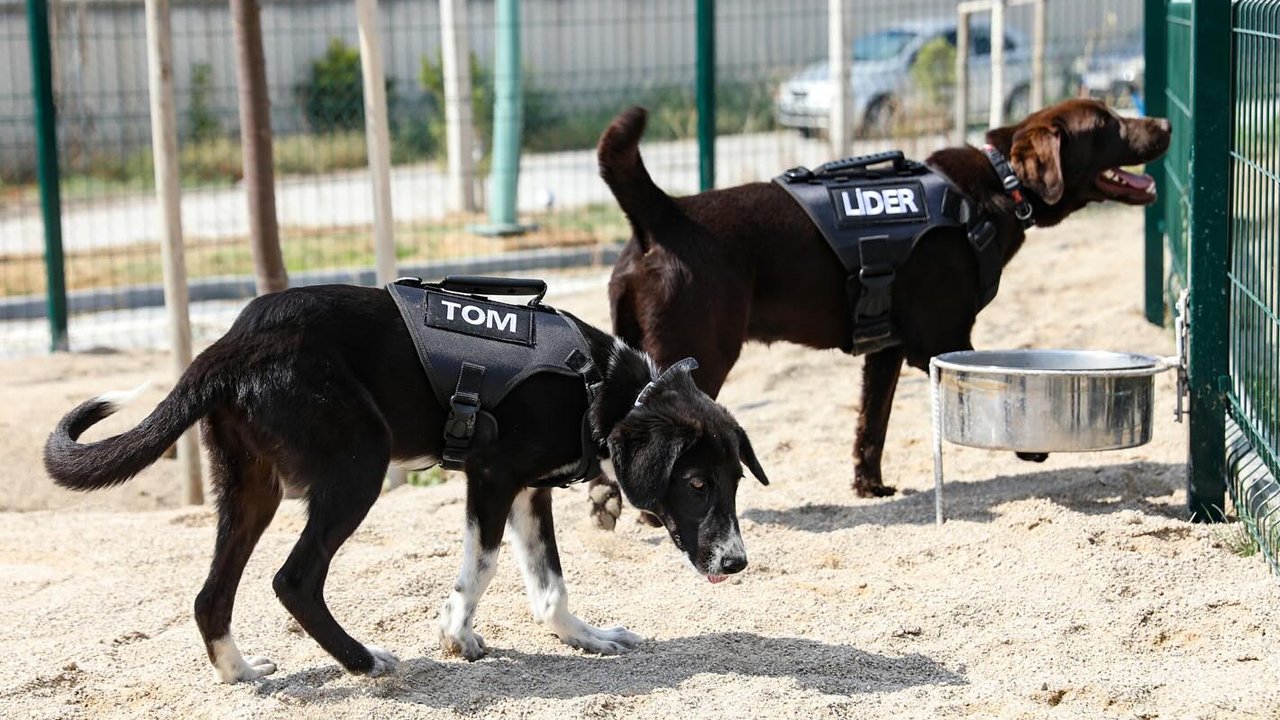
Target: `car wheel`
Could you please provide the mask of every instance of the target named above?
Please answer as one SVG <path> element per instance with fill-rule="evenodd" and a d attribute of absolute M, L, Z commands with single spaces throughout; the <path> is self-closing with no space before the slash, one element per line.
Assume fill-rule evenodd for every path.
<path fill-rule="evenodd" d="M 1010 95 L 1006 103 L 1005 112 L 1006 120 L 1010 123 L 1016 123 L 1020 121 L 1032 112 L 1030 94 L 1030 87 L 1023 85 L 1015 89 Z"/>
<path fill-rule="evenodd" d="M 865 138 L 881 138 L 891 136 L 893 131 L 898 109 L 897 99 L 892 96 L 883 96 L 873 101 L 866 112 L 865 118 L 861 130 L 861 136 Z"/>

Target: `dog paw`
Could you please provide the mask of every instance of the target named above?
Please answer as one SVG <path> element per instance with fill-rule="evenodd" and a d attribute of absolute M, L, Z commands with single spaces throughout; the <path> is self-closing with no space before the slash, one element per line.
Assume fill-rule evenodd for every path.
<path fill-rule="evenodd" d="M 609 532 L 614 529 L 621 513 L 621 497 L 617 486 L 611 482 L 605 481 L 597 481 L 592 483 L 588 491 L 588 498 L 590 506 L 589 513 L 595 522 L 596 526 Z"/>
<path fill-rule="evenodd" d="M 224 683 L 236 683 L 256 680 L 276 672 L 277 667 L 270 659 L 260 656 L 251 656 L 232 667 L 215 666 L 215 677 L 217 681 Z"/>
<path fill-rule="evenodd" d="M 396 669 L 399 663 L 398 658 L 389 652 L 376 646 L 369 645 L 365 645 L 365 649 L 370 653 L 373 663 L 371 667 L 365 674 L 371 677 L 377 677 L 393 673 Z"/>
<path fill-rule="evenodd" d="M 856 496 L 861 498 L 882 497 L 888 497 L 896 494 L 896 488 L 879 483 L 871 484 L 861 484 L 855 483 L 854 488 Z"/>
<path fill-rule="evenodd" d="M 1049 455 L 1048 453 L 1017 452 L 1016 455 L 1020 460 L 1031 462 L 1040 463 L 1044 462 L 1048 459 Z"/>
<path fill-rule="evenodd" d="M 473 632 L 456 635 L 450 635 L 442 632 L 440 640 L 442 650 L 447 654 L 462 656 L 466 661 L 473 662 L 481 659 L 488 653 L 483 637 L 477 633 Z"/>
<path fill-rule="evenodd" d="M 577 649 L 596 654 L 605 655 L 620 655 L 632 651 L 643 642 L 643 638 L 622 627 L 616 627 L 605 629 L 584 625 L 575 632 L 561 636 L 561 640 L 566 644 Z"/>

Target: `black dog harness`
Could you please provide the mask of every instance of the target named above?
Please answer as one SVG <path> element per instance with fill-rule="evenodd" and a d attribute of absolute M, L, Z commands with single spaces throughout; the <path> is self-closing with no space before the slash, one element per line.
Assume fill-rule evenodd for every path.
<path fill-rule="evenodd" d="M 975 311 L 984 308 L 997 294 L 1004 259 L 994 223 L 940 174 L 920 162 L 906 159 L 899 150 L 826 163 L 813 170 L 798 166 L 773 179 L 802 206 L 849 273 L 846 287 L 853 328 L 851 342 L 844 350 L 852 354 L 869 353 L 902 342 L 891 322 L 891 299 L 896 270 L 904 264 L 920 237 L 938 227 L 963 228 L 976 256 L 981 294 Z M 1001 154 L 993 148 L 984 149 L 1006 191 L 1015 199 L 1017 216 L 1029 227 L 1032 207 L 1022 197 L 1017 178 Z"/>
<path fill-rule="evenodd" d="M 479 422 L 488 423 L 496 433 L 498 423 L 488 411 L 498 405 L 509 392 L 534 375 L 548 373 L 582 378 L 589 409 L 604 382 L 591 357 L 589 344 L 575 323 L 541 301 L 548 287 L 542 280 L 457 276 L 438 283 L 425 283 L 417 278 L 402 278 L 386 286 L 409 330 L 422 365 L 439 402 L 450 410 L 445 426 L 441 463 L 446 469 L 462 470 Z M 573 468 L 529 483 L 533 487 L 562 487 L 600 474 L 599 450 L 592 436 L 588 412 L 582 419 L 582 457 Z M 526 306 L 489 301 L 487 295 L 535 295 Z"/>

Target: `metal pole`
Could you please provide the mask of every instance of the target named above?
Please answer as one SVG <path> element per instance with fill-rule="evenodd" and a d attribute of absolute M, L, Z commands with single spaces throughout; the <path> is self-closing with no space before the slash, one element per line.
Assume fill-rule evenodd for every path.
<path fill-rule="evenodd" d="M 52 59 L 47 1 L 43 0 L 27 0 L 26 5 L 29 31 L 37 159 L 37 177 L 40 190 L 41 209 L 45 240 L 45 254 L 47 313 L 50 325 L 50 346 L 52 351 L 65 351 L 69 349 L 66 289 L 62 237 L 57 136 L 57 121 L 52 79 Z"/>
<path fill-rule="evenodd" d="M 1150 323 L 1164 325 L 1166 313 L 1164 281 L 1164 252 L 1168 195 L 1166 184 L 1165 160 L 1161 159 L 1147 165 L 1146 172 L 1152 176 L 1159 190 L 1156 201 L 1145 208 L 1144 285 L 1144 315 Z M 1144 0 L 1144 34 L 1145 72 L 1143 94 L 1145 114 L 1152 117 L 1167 117 L 1167 99 L 1166 94 L 1168 65 L 1166 0 Z"/>
<path fill-rule="evenodd" d="M 376 273 L 377 283 L 382 284 L 393 282 L 397 276 L 391 196 L 389 127 L 385 81 L 378 24 L 377 0 L 356 0 L 358 32 L 361 57 L 367 150 L 371 180 L 373 205 Z"/>
<path fill-rule="evenodd" d="M 991 4 L 990 45 L 990 64 L 991 74 L 989 120 L 989 128 L 996 128 L 1004 125 L 1004 40 L 1006 0 L 993 0 Z"/>
<path fill-rule="evenodd" d="M 958 9 L 957 14 L 956 62 L 955 71 L 956 89 L 954 107 L 954 144 L 962 147 L 967 141 L 969 99 L 968 64 L 970 42 L 969 38 L 970 14 L 967 10 Z"/>
<path fill-rule="evenodd" d="M 942 428 L 940 400 L 940 370 L 932 360 L 930 366 L 930 386 L 932 418 L 935 494 L 935 524 L 940 527 L 945 521 L 943 498 L 943 465 L 942 442 Z"/>
<path fill-rule="evenodd" d="M 829 61 L 834 95 L 830 109 L 828 132 L 832 157 L 839 158 L 847 157 L 851 152 L 851 120 L 850 75 L 852 55 L 848 30 L 849 23 L 844 0 L 828 0 L 829 20 Z"/>
<path fill-rule="evenodd" d="M 696 0 L 696 66 L 697 126 L 699 150 L 699 168 L 700 190 L 705 191 L 715 187 L 715 145 L 716 123 L 715 82 L 715 0 Z"/>
<path fill-rule="evenodd" d="M 494 80 L 495 92 L 492 163 L 490 201 L 488 209 L 489 225 L 473 229 L 481 234 L 496 235 L 515 235 L 526 229 L 517 222 L 517 199 L 520 145 L 522 125 L 522 82 L 520 32 L 520 0 L 496 0 L 496 32 Z"/>
<path fill-rule="evenodd" d="M 1033 19 L 1032 74 L 1030 92 L 1031 110 L 1035 111 L 1045 106 L 1045 71 L 1044 66 L 1047 30 L 1046 0 L 1033 0 Z M 1012 118 L 1016 122 L 1022 118 Z"/>
<path fill-rule="evenodd" d="M 1231 225 L 1229 221 L 1232 86 L 1233 77 L 1230 27 L 1232 3 L 1203 1 L 1192 4 L 1192 111 L 1189 263 L 1190 331 L 1189 343 L 1190 439 L 1188 474 L 1188 509 L 1193 521 L 1222 521 L 1226 481 L 1225 444 L 1225 393 L 1229 385 L 1229 306 L 1228 281 Z"/>
<path fill-rule="evenodd" d="M 146 0 L 145 4 L 152 145 L 157 204 L 160 210 L 162 235 L 161 250 L 165 304 L 167 309 L 172 367 L 176 378 L 182 375 L 191 363 L 192 345 L 188 306 L 188 294 L 181 217 L 179 159 L 173 86 L 171 33 L 169 0 Z M 187 429 L 176 443 L 177 455 L 188 504 L 202 504 L 204 500 L 201 476 L 199 444 L 195 430 Z"/>
<path fill-rule="evenodd" d="M 467 12 L 465 0 L 440 0 L 440 17 L 442 37 L 442 63 L 448 173 L 452 206 L 467 213 L 477 209 L 474 182 L 475 171 L 473 153 L 474 143 L 469 41 L 467 35 Z"/>
<path fill-rule="evenodd" d="M 230 0 L 235 35 L 244 182 L 247 196 L 252 252 L 256 273 L 257 294 L 276 292 L 287 288 L 288 280 L 280 248 L 275 202 L 272 139 L 268 93 L 258 0 Z"/>

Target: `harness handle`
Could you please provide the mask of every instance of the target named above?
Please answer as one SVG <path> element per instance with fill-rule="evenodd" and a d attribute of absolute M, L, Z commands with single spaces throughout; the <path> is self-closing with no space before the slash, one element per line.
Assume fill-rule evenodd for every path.
<path fill-rule="evenodd" d="M 900 172 L 914 168 L 915 162 L 906 160 L 903 152 L 899 150 L 893 150 L 868 155 L 852 157 L 825 163 L 814 170 L 814 174 L 819 176 L 840 174 L 852 170 L 864 170 L 872 166 L 888 162 L 893 162 L 894 170 Z"/>
<path fill-rule="evenodd" d="M 443 290 L 477 295 L 536 296 L 529 304 L 535 306 L 540 304 L 548 289 L 546 281 L 540 279 L 458 275 L 449 275 L 437 286 Z"/>

